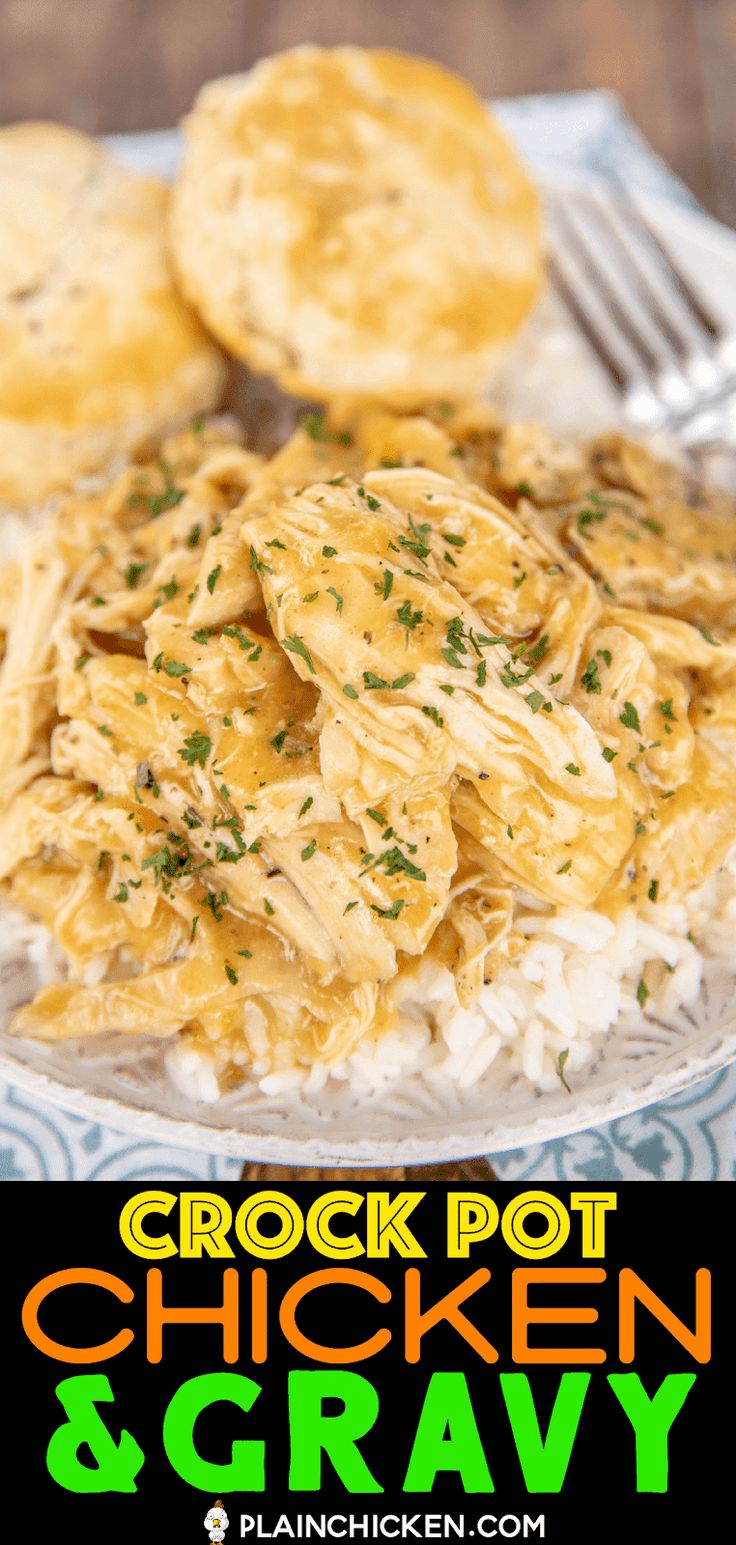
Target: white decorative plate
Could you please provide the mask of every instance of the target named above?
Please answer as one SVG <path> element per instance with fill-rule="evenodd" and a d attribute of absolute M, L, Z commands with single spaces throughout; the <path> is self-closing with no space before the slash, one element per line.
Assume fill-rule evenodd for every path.
<path fill-rule="evenodd" d="M 46 1045 L 18 1042 L 0 1033 L 0 1075 L 38 1096 L 94 1120 L 151 1139 L 202 1151 L 286 1164 L 320 1165 L 415 1164 L 533 1145 L 619 1117 L 675 1093 L 736 1057 L 736 968 L 708 961 L 696 1011 L 683 1011 L 666 1021 L 638 1015 L 623 1020 L 601 1042 L 586 1075 L 579 1074 L 573 1092 L 538 1093 L 525 1081 L 492 1068 L 469 1092 L 442 1091 L 417 1076 L 404 1078 L 388 1095 L 361 1101 L 346 1090 L 328 1101 L 268 1097 L 253 1088 L 227 1095 L 216 1106 L 190 1104 L 170 1086 L 162 1066 L 162 1045 L 109 1037 L 99 1042 Z M 501 382 L 502 404 L 510 415 L 537 419 L 563 431 L 593 430 L 618 421 L 617 403 L 600 372 L 552 298 L 516 349 Z M 702 215 L 648 195 L 647 215 L 724 317 L 736 319 L 736 236 Z M 168 135 L 119 137 L 114 148 L 139 169 L 170 172 L 176 140 Z M 0 973 L 0 1025 L 33 986 L 29 961 L 17 959 Z"/>

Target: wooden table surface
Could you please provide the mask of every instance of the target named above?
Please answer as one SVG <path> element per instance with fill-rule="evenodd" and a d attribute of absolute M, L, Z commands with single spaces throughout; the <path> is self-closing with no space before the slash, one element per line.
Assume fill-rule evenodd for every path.
<path fill-rule="evenodd" d="M 0 0 L 0 122 L 31 117 L 55 118 L 91 131 L 134 130 L 172 125 L 187 109 L 201 83 L 212 76 L 241 69 L 263 54 L 301 42 L 389 45 L 432 56 L 466 75 L 481 92 L 489 96 L 606 86 L 619 91 L 634 121 L 713 213 L 736 225 L 736 0 Z"/>

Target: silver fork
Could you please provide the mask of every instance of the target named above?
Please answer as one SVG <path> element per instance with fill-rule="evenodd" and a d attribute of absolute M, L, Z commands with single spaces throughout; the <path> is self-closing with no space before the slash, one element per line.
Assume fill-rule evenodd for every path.
<path fill-rule="evenodd" d="M 633 197 L 621 184 L 611 183 L 610 196 L 596 190 L 555 192 L 549 199 L 549 269 L 554 286 L 621 397 L 624 417 L 635 431 L 667 429 L 693 454 L 736 448 L 736 332 L 721 319 L 683 271 Z"/>

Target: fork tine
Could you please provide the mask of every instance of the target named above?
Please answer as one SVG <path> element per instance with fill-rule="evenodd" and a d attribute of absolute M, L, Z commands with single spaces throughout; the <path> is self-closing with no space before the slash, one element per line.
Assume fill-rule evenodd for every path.
<path fill-rule="evenodd" d="M 622 394 L 629 384 L 629 376 L 615 358 L 601 330 L 597 328 L 591 315 L 582 304 L 578 293 L 568 279 L 553 250 L 547 252 L 547 264 L 550 277 L 556 290 L 592 349 L 610 376 L 617 391 Z"/>
<path fill-rule="evenodd" d="M 611 316 L 648 377 L 655 377 L 662 363 L 623 303 L 618 292 L 611 283 L 607 271 L 592 247 L 588 238 L 577 225 L 572 217 L 566 200 L 556 200 L 554 206 L 555 215 L 568 249 L 572 251 L 585 276 L 599 294 Z"/>
<path fill-rule="evenodd" d="M 636 228 L 630 218 L 624 225 L 627 232 L 626 240 L 622 235 L 616 220 L 616 214 L 623 220 L 623 212 L 617 207 L 614 212 L 599 195 L 581 195 L 581 200 L 587 204 L 598 223 L 605 231 L 606 239 L 614 250 L 623 270 L 629 275 L 634 290 L 679 360 L 686 360 L 692 347 L 692 339 L 688 336 L 686 327 L 679 323 L 673 308 L 667 308 L 662 296 L 644 266 L 635 243 Z"/>
<path fill-rule="evenodd" d="M 615 185 L 620 204 L 626 210 L 633 225 L 641 232 L 663 264 L 672 284 L 691 313 L 712 341 L 721 341 L 724 332 L 722 323 L 707 306 L 680 268 L 676 264 L 668 248 L 650 222 L 648 217 L 628 187 L 619 176 L 615 175 L 612 179 Z"/>

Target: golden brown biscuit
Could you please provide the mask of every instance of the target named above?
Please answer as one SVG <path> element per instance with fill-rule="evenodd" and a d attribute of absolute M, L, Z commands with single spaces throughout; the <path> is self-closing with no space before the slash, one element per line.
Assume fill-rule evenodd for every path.
<path fill-rule="evenodd" d="M 485 383 L 503 344 L 514 334 L 538 298 L 542 269 L 540 218 L 536 192 L 501 130 L 469 87 L 433 63 L 387 51 L 302 47 L 261 62 L 248 74 L 221 79 L 205 86 L 185 127 L 187 149 L 172 201 L 172 246 L 183 289 L 217 338 L 255 369 L 273 374 L 286 389 L 326 400 L 342 394 L 377 397 L 397 405 L 470 395 Z"/>
<path fill-rule="evenodd" d="M 0 130 L 0 505 L 25 508 L 108 462 L 118 451 L 127 450 L 140 438 L 215 405 L 222 389 L 225 368 L 220 355 L 175 291 L 165 246 L 166 189 L 160 182 L 128 174 L 101 145 L 71 130 L 47 124 L 25 124 Z"/>

